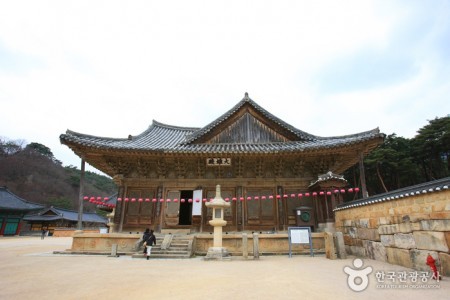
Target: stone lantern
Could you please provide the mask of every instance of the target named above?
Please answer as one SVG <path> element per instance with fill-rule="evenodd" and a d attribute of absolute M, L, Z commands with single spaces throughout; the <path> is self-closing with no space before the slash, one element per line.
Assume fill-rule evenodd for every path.
<path fill-rule="evenodd" d="M 108 219 L 107 227 L 108 225 L 109 227 L 109 233 L 111 233 L 115 232 L 115 225 L 113 221 L 113 220 L 115 213 L 115 208 L 113 208 L 112 212 L 106 215 Z"/>
<path fill-rule="evenodd" d="M 224 201 L 221 196 L 220 185 L 216 185 L 216 196 L 212 201 L 205 203 L 206 206 L 213 209 L 212 220 L 209 221 L 209 223 L 214 229 L 213 243 L 213 247 L 209 247 L 205 260 L 220 260 L 225 257 L 229 257 L 228 250 L 222 246 L 222 227 L 228 223 L 224 219 L 224 210 L 226 207 L 230 207 L 230 203 Z"/>

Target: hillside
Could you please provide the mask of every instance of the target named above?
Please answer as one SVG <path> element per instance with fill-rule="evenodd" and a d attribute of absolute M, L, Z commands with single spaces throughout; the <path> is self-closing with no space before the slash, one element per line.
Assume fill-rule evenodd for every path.
<path fill-rule="evenodd" d="M 25 200 L 43 204 L 57 206 L 62 208 L 77 209 L 78 205 L 79 190 L 80 170 L 72 166 L 68 167 L 63 167 L 60 162 L 55 159 L 49 148 L 37 143 L 32 143 L 28 145 L 23 149 L 17 145 L 11 146 L 11 141 L 8 148 L 5 146 L 5 142 L 0 140 L 0 186 L 6 186 L 12 192 Z M 89 195 L 107 197 L 117 192 L 117 188 L 110 178 L 90 172 L 86 172 L 85 177 L 85 195 Z M 95 211 L 95 206 L 86 202 L 86 211 Z"/>

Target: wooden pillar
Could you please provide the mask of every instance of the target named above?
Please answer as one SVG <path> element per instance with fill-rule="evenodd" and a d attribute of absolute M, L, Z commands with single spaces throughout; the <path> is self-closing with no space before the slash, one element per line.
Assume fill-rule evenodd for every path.
<path fill-rule="evenodd" d="M 321 206 L 319 202 L 317 197 L 314 197 L 311 195 L 313 203 L 315 204 L 316 219 L 317 223 L 322 223 L 322 219 Z M 312 195 L 312 192 L 311 193 Z"/>
<path fill-rule="evenodd" d="M 81 168 L 80 179 L 79 198 L 79 202 L 78 217 L 77 230 L 82 230 L 82 226 L 83 206 L 84 202 L 83 204 L 84 185 L 85 169 L 85 161 L 83 157 L 81 160 Z"/>
<path fill-rule="evenodd" d="M 237 186 L 236 191 L 236 195 L 237 199 L 236 202 L 237 207 L 236 220 L 236 225 L 238 229 L 239 219 L 241 222 L 240 230 L 243 231 L 244 231 L 244 224 L 245 220 L 244 215 L 244 201 L 240 201 L 240 197 L 243 197 L 243 187 L 241 186 Z"/>
<path fill-rule="evenodd" d="M 127 203 L 125 200 L 125 197 L 127 197 L 127 186 L 128 185 L 124 184 L 124 190 L 122 202 L 121 206 L 120 217 L 119 230 L 117 231 L 121 232 L 123 231 L 123 227 L 124 219 L 125 210 Z"/>
<path fill-rule="evenodd" d="M 332 189 L 331 192 L 331 212 L 333 221 L 335 219 L 334 214 L 334 209 L 335 209 L 337 205 L 336 203 L 337 203 L 336 199 L 335 194 Z"/>
<path fill-rule="evenodd" d="M 363 164 L 364 155 L 363 152 L 360 152 L 359 165 L 360 173 L 360 177 L 362 192 L 362 196 L 363 198 L 367 198 L 367 190 L 365 176 L 364 162 Z"/>
<path fill-rule="evenodd" d="M 276 198 L 277 216 L 277 224 L 278 230 L 285 230 L 285 226 L 283 208 L 283 187 L 281 186 L 277 186 L 277 195 L 280 195 L 280 199 Z"/>
<path fill-rule="evenodd" d="M 157 191 L 158 195 L 158 201 L 156 206 L 159 217 L 159 222 L 157 230 L 157 232 L 161 232 L 164 226 L 163 221 L 164 223 L 165 204 L 163 204 L 167 202 L 160 202 L 159 199 L 163 199 L 165 198 L 163 194 L 164 192 L 164 184 L 163 184 L 159 186 Z"/>

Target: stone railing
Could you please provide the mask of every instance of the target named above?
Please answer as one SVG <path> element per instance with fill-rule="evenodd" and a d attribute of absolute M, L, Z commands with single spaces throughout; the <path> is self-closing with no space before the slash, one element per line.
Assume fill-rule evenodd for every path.
<path fill-rule="evenodd" d="M 423 271 L 431 270 L 426 264 L 427 255 L 430 254 L 441 263 L 440 271 L 443 275 L 450 276 L 450 192 L 448 188 L 450 184 L 450 177 L 440 180 L 431 182 L 356 201 L 345 203 L 335 209 L 336 230 L 343 233 L 345 247 L 348 254 L 374 259 Z"/>
<path fill-rule="evenodd" d="M 289 244 L 288 233 L 275 233 L 263 234 L 258 234 L 258 240 L 259 254 L 264 255 L 272 255 L 281 254 L 285 255 L 289 254 Z M 243 240 L 242 233 L 233 233 L 231 234 L 224 234 L 222 240 L 223 247 L 227 248 L 229 253 L 234 256 L 239 256 L 243 255 Z M 201 233 L 203 234 L 196 234 L 195 241 L 195 255 L 205 255 L 207 252 L 209 247 L 213 246 L 213 234 Z M 316 233 L 311 233 L 313 252 L 323 254 L 325 250 L 324 233 L 320 232 Z M 308 244 L 292 244 L 292 254 L 309 254 L 310 250 Z M 248 235 L 247 251 L 252 255 L 253 251 L 253 237 L 250 232 Z"/>

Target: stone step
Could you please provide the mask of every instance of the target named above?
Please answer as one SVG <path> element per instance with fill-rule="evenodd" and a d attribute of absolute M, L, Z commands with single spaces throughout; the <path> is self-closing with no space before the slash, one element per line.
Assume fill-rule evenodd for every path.
<path fill-rule="evenodd" d="M 152 252 L 150 256 L 150 258 L 189 258 L 191 257 L 189 253 L 187 251 L 183 252 L 182 252 L 160 253 L 152 250 Z M 136 253 L 132 255 L 133 260 L 134 259 L 145 259 L 146 257 L 146 255 L 142 253 Z"/>
<path fill-rule="evenodd" d="M 172 235 L 156 234 L 156 245 L 152 246 L 151 258 L 188 258 L 192 256 L 192 249 L 193 236 L 176 234 Z M 141 252 L 132 254 L 132 258 L 144 258 L 147 256 Z"/>

